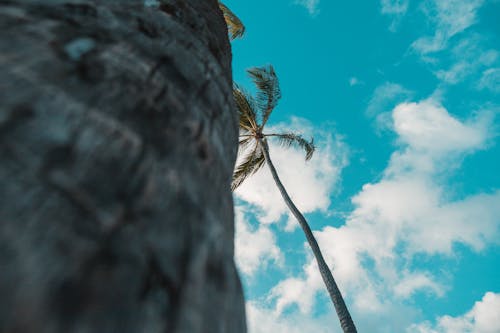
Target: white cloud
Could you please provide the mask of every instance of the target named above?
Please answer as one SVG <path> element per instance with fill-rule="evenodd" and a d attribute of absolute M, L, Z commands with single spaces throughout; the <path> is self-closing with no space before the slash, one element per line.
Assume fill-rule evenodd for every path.
<path fill-rule="evenodd" d="M 428 100 L 418 103 L 404 103 L 397 106 L 393 111 L 393 116 L 394 128 L 399 137 L 400 141 L 410 149 L 405 151 L 405 155 L 409 155 L 413 157 L 412 152 L 419 154 L 418 158 L 423 158 L 427 156 L 436 157 L 436 154 L 440 154 L 457 151 L 468 151 L 471 149 L 481 148 L 487 137 L 487 129 L 489 118 L 485 115 L 480 120 L 476 119 L 468 122 L 463 122 L 451 116 L 446 109 L 433 100 Z M 397 153 L 396 157 L 408 164 L 401 155 Z M 397 163 L 393 158 L 392 164 Z"/>
<path fill-rule="evenodd" d="M 352 88 L 352 86 L 363 85 L 364 83 L 365 82 L 361 81 L 356 77 L 353 77 L 349 78 L 349 84 Z"/>
<path fill-rule="evenodd" d="M 319 4 L 320 0 L 295 0 L 294 4 L 300 5 L 306 8 L 308 11 L 310 15 L 317 15 L 319 12 Z"/>
<path fill-rule="evenodd" d="M 245 213 L 243 207 L 237 206 L 235 210 L 236 220 L 235 253 L 236 260 L 239 270 L 247 276 L 252 277 L 258 270 L 266 267 L 268 263 L 272 262 L 280 266 L 283 264 L 283 257 L 281 252 L 276 243 L 276 238 L 268 226 L 260 225 L 252 229 L 250 223 L 245 220 Z"/>
<path fill-rule="evenodd" d="M 296 278 L 290 278 L 280 282 L 277 286 L 274 287 L 270 294 L 270 299 L 277 299 L 276 304 L 276 311 L 278 314 L 282 314 L 286 307 L 291 304 L 297 304 L 302 313 L 307 313 L 311 312 L 317 288 L 311 288 L 312 284 L 307 281 L 305 284 L 302 279 Z"/>
<path fill-rule="evenodd" d="M 444 316 L 438 318 L 435 327 L 428 322 L 416 325 L 412 325 L 407 331 L 409 333 L 496 333 L 500 332 L 500 294 L 496 294 L 488 291 L 483 297 L 481 301 L 476 302 L 471 310 L 462 316 L 458 317 Z"/>
<path fill-rule="evenodd" d="M 293 201 L 303 213 L 307 213 L 319 210 L 325 212 L 329 209 L 330 201 L 330 195 L 334 190 L 339 181 L 341 171 L 347 162 L 347 153 L 344 144 L 330 134 L 315 132 L 308 122 L 302 119 L 292 118 L 291 123 L 277 125 L 268 128 L 267 132 L 290 132 L 301 133 L 307 138 L 314 134 L 317 150 L 310 161 L 305 161 L 303 151 L 290 148 L 284 148 L 272 140 L 270 142 L 270 155 L 280 178 Z M 264 165 L 263 169 L 245 181 L 234 193 L 237 197 L 258 208 L 259 212 L 259 220 L 264 223 L 272 223 L 278 221 L 283 214 L 288 216 L 289 212 L 273 180 L 268 168 Z"/>
<path fill-rule="evenodd" d="M 246 308 L 247 316 L 247 320 L 249 333 L 302 333 L 306 332 L 327 333 L 340 333 L 341 331 L 336 320 L 335 314 L 330 312 L 320 317 L 313 317 L 295 312 L 285 317 L 278 314 L 273 310 L 257 302 L 247 302 Z"/>
<path fill-rule="evenodd" d="M 482 76 L 479 82 L 478 87 L 480 89 L 487 89 L 495 93 L 500 93 L 500 68 L 490 68 L 492 69 L 485 70 L 482 74 Z"/>
<path fill-rule="evenodd" d="M 255 301 L 247 302 L 247 318 L 249 333 L 266 333 L 270 332 L 283 333 L 321 332 L 338 333 L 342 333 L 337 315 L 334 311 L 333 305 L 325 298 L 325 309 L 322 311 L 313 315 L 309 312 L 302 309 L 289 308 L 286 312 L 277 311 L 275 307 L 270 306 L 269 300 L 263 302 L 259 301 Z M 375 333 L 379 332 L 383 333 L 390 332 L 403 332 L 410 322 L 414 322 L 417 312 L 413 309 L 402 303 L 395 305 L 386 304 L 383 309 L 380 307 L 376 313 L 359 312 L 355 307 L 350 307 L 350 312 L 359 332 L 371 332 Z M 300 290 L 308 292 L 311 287 L 310 280 L 301 284 Z M 366 297 L 362 301 L 368 303 L 372 302 L 374 298 Z M 287 287 L 294 287 L 290 283 Z M 397 312 L 397 316 L 393 315 Z"/>
<path fill-rule="evenodd" d="M 500 191 L 478 194 L 455 200 L 448 194 L 447 187 L 442 184 L 444 171 L 448 172 L 458 165 L 462 155 L 484 148 L 488 141 L 492 118 L 486 112 L 480 113 L 473 118 L 462 121 L 450 115 L 446 109 L 434 100 L 426 100 L 418 103 L 403 103 L 397 106 L 391 114 L 400 147 L 392 156 L 380 181 L 363 186 L 362 191 L 352 198 L 355 208 L 347 219 L 346 224 L 338 228 L 328 226 L 315 234 L 328 264 L 334 269 L 333 273 L 341 289 L 350 298 L 355 310 L 380 313 L 418 292 L 424 292 L 440 296 L 446 291 L 447 280 L 422 269 L 409 269 L 416 255 L 427 257 L 439 254 L 444 256 L 453 254 L 453 245 L 459 243 L 479 251 L 489 244 L 498 243 L 500 238 Z M 303 312 L 310 311 L 316 293 L 324 290 L 315 263 L 311 259 L 299 277 L 292 277 L 279 283 L 272 293 L 278 312 L 296 303 Z"/>
<path fill-rule="evenodd" d="M 406 277 L 403 276 L 397 283 L 394 288 L 394 292 L 396 296 L 407 299 L 413 295 L 417 290 L 428 290 L 433 293 L 439 296 L 443 296 L 443 287 L 438 284 L 434 281 L 432 277 L 427 274 L 423 273 L 408 273 L 407 271 L 408 276 Z"/>
<path fill-rule="evenodd" d="M 454 36 L 460 33 L 476 23 L 478 10 L 485 2 L 485 0 L 432 0 L 426 3 L 430 5 L 426 9 L 427 15 L 436 28 L 433 36 L 428 36 L 420 38 L 411 45 L 415 50 L 423 55 L 443 50 L 447 45 L 449 40 Z"/>
<path fill-rule="evenodd" d="M 409 5 L 409 0 L 381 0 L 381 13 L 383 14 L 392 16 L 393 20 L 390 26 L 389 30 L 394 32 L 396 30 L 399 23 L 401 19 L 406 13 L 408 9 Z"/>
<path fill-rule="evenodd" d="M 270 291 L 269 298 L 270 301 L 275 300 L 275 308 L 277 314 L 281 314 L 290 305 L 296 304 L 302 314 L 310 313 L 313 307 L 316 295 L 323 284 L 321 277 L 318 273 L 318 268 L 316 263 L 311 254 L 310 259 L 304 267 L 304 272 L 305 278 L 290 278 L 283 280 Z"/>

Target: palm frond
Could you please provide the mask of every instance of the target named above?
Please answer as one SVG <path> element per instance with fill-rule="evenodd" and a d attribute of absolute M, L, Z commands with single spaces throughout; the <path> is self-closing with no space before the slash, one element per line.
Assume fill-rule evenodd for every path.
<path fill-rule="evenodd" d="M 237 38 L 241 38 L 244 34 L 245 30 L 245 27 L 241 21 L 229 8 L 219 1 L 219 6 L 223 13 L 226 23 L 228 30 L 229 35 L 231 40 L 233 40 Z"/>
<path fill-rule="evenodd" d="M 257 124 L 256 103 L 253 97 L 235 84 L 233 88 L 233 94 L 239 116 L 239 126 L 241 130 L 247 131 L 251 131 L 257 128 Z"/>
<path fill-rule="evenodd" d="M 243 183 L 248 177 L 252 175 L 260 169 L 261 169 L 265 161 L 265 157 L 262 152 L 258 145 L 256 145 L 252 152 L 247 154 L 235 169 L 231 186 L 232 192 Z"/>
<path fill-rule="evenodd" d="M 285 134 L 276 134 L 271 136 L 276 137 L 281 145 L 285 147 L 289 147 L 293 145 L 302 148 L 306 154 L 305 159 L 309 161 L 312 157 L 315 150 L 314 140 L 312 137 L 310 141 L 306 141 L 301 135 L 290 133 Z"/>
<path fill-rule="evenodd" d="M 252 136 L 245 136 L 247 137 L 240 138 L 238 145 L 238 155 L 244 154 L 246 152 L 250 149 L 251 145 L 255 143 L 254 137 Z"/>
<path fill-rule="evenodd" d="M 248 69 L 247 72 L 255 84 L 258 90 L 257 92 L 256 99 L 261 115 L 261 126 L 264 127 L 271 113 L 276 106 L 281 96 L 278 78 L 272 65 L 262 67 L 256 67 Z"/>

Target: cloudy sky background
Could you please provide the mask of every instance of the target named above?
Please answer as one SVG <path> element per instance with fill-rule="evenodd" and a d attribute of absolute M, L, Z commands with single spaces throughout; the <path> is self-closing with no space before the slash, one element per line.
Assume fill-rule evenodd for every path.
<path fill-rule="evenodd" d="M 291 131 L 314 137 L 319 147 L 311 161 L 305 163 L 302 152 L 283 148 L 270 142 L 271 157 L 290 195 L 309 221 L 351 311 L 360 332 L 459 333 L 500 333 L 500 175 L 499 118 L 500 106 L 500 0 L 393 0 L 340 2 L 323 0 L 262 0 L 248 1 L 226 0 L 226 4 L 246 23 L 247 31 L 245 38 L 233 42 L 235 82 L 252 89 L 244 69 L 273 63 L 280 79 L 283 97 L 271 118 L 269 131 Z M 236 210 L 236 259 L 245 287 L 250 333 L 341 332 L 311 253 L 295 220 L 290 217 L 268 170 L 264 169 L 241 186 L 235 194 Z"/>

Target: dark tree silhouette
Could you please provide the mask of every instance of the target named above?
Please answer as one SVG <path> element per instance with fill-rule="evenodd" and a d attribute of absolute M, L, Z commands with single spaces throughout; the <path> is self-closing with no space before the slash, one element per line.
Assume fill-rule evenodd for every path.
<path fill-rule="evenodd" d="M 63 332 L 98 333 L 174 332 L 178 333 L 245 332 L 244 300 L 233 258 L 233 206 L 230 183 L 237 150 L 237 122 L 232 95 L 231 54 L 227 28 L 217 0 L 162 0 L 158 5 L 145 7 L 142 0 L 10 0 L 0 2 L 0 332 L 41 333 Z"/>

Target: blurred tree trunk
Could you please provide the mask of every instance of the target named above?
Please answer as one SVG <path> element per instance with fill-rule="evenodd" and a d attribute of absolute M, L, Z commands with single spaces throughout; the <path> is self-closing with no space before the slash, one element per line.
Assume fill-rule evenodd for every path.
<path fill-rule="evenodd" d="M 226 28 L 216 0 L 163 0 L 160 6 L 145 7 L 141 0 L 0 0 L 0 332 L 77 332 L 81 333 L 134 332 L 245 332 L 244 303 L 240 283 L 233 261 L 233 210 L 230 183 L 237 146 L 237 122 L 232 99 L 231 57 Z"/>

